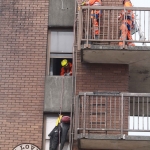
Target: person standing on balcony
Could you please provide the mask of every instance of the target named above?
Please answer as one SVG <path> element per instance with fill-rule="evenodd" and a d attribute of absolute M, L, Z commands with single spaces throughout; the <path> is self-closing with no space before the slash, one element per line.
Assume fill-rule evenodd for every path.
<path fill-rule="evenodd" d="M 123 10 L 121 14 L 119 15 L 121 16 L 117 16 L 119 17 L 117 18 L 122 20 L 122 25 L 120 27 L 121 33 L 120 40 L 127 40 L 125 39 L 129 40 L 133 40 L 132 37 L 131 33 L 131 29 L 134 28 L 134 16 L 133 11 L 129 10 L 125 10 L 125 11 Z M 122 2 L 125 8 L 126 7 L 132 7 L 132 4 L 130 0 L 122 0 Z M 136 45 L 132 42 L 128 42 L 127 45 L 130 46 L 134 46 Z M 119 46 L 123 46 L 123 42 L 119 42 Z"/>
<path fill-rule="evenodd" d="M 63 59 L 61 62 L 61 66 L 62 66 L 60 75 L 63 76 L 72 76 L 72 63 L 68 62 L 68 60 L 67 59 Z"/>
<path fill-rule="evenodd" d="M 101 10 L 92 10 L 91 13 L 91 17 L 93 30 L 92 37 L 94 38 L 98 38 L 99 33 L 100 35 L 99 26 L 99 20 L 102 15 L 102 14 Z M 88 1 L 83 3 L 82 5 L 98 6 L 102 6 L 102 0 L 90 0 Z"/>

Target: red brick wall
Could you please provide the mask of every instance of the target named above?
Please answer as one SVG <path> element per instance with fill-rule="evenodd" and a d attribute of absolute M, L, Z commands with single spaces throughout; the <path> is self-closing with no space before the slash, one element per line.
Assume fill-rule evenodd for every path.
<path fill-rule="evenodd" d="M 48 22 L 48 0 L 1 0 L 0 3 L 0 150 L 10 150 L 17 145 L 23 143 L 31 143 L 36 145 L 41 148 L 42 142 L 42 134 L 43 112 L 44 90 L 45 71 L 46 59 L 47 30 Z"/>
<path fill-rule="evenodd" d="M 84 92 L 103 91 L 117 91 L 124 92 L 128 91 L 129 71 L 128 65 L 110 64 L 97 64 L 81 63 L 80 57 L 81 59 L 80 52 L 78 52 L 78 56 L 77 71 L 77 81 L 76 79 L 77 85 L 77 89 L 76 93 L 80 92 Z"/>

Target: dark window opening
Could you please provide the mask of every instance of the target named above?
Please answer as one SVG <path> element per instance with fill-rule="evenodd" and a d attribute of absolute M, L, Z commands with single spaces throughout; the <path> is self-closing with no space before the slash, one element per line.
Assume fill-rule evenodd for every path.
<path fill-rule="evenodd" d="M 72 63 L 72 58 L 51 58 L 50 61 L 50 73 L 51 77 L 53 75 L 60 75 L 61 69 L 62 65 L 61 67 L 61 62 L 63 59 L 67 59 L 68 61 L 68 62 Z"/>

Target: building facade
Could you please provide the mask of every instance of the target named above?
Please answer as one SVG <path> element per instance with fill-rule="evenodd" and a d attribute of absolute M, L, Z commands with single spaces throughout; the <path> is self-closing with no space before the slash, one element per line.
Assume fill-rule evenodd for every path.
<path fill-rule="evenodd" d="M 121 0 L 107 0 L 103 1 L 103 7 L 91 8 L 95 10 L 99 9 L 103 10 L 103 16 L 99 23 L 100 34 L 98 39 L 89 36 L 93 29 L 90 23 L 90 9 L 86 6 L 80 6 L 82 1 L 66 0 L 38 0 L 34 1 L 28 0 L 27 1 L 21 0 L 1 0 L 0 5 L 0 88 L 0 149 L 5 150 L 32 149 L 48 150 L 50 141 L 48 135 L 55 125 L 56 120 L 59 114 L 67 115 L 71 117 L 71 121 L 70 128 L 64 149 L 127 149 L 137 149 L 148 150 L 150 145 L 149 143 L 150 137 L 139 136 L 130 136 L 129 132 L 144 132 L 149 134 L 150 130 L 149 126 L 150 124 L 150 91 L 149 86 L 150 82 L 149 55 L 150 51 L 148 46 L 125 47 L 121 48 L 118 46 L 119 38 L 119 28 L 120 24 L 116 19 L 122 8 L 122 4 Z M 68 59 L 73 65 L 73 75 L 65 77 L 60 75 L 60 71 L 61 67 L 60 63 L 62 59 Z M 149 9 L 136 8 L 132 11 L 145 11 L 149 12 Z M 140 120 L 145 126 L 136 125 L 134 124 L 140 124 Z M 136 121 L 131 122 L 134 117 Z M 136 43 L 140 39 L 135 39 Z M 146 43 L 150 41 L 142 41 Z M 132 123 L 132 127 L 128 126 Z"/>

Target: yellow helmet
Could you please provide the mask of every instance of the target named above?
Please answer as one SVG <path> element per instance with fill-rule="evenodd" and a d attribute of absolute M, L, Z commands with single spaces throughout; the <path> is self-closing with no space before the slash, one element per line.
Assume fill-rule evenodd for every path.
<path fill-rule="evenodd" d="M 67 59 L 63 59 L 61 62 L 61 64 L 63 67 L 68 65 L 68 63 Z"/>

